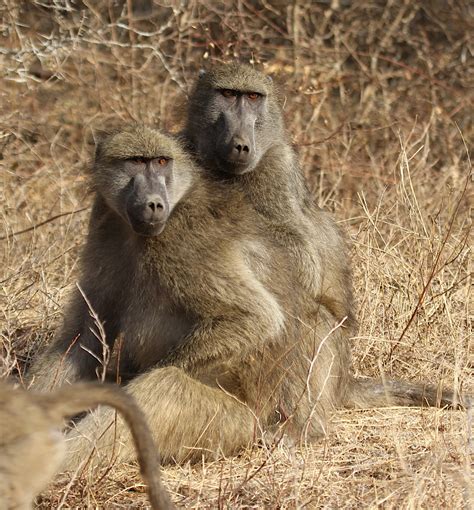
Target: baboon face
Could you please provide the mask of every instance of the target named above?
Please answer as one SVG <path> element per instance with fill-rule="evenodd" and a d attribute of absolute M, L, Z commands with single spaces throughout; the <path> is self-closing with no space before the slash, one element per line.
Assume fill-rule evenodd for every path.
<path fill-rule="evenodd" d="M 256 128 L 257 120 L 263 116 L 266 108 L 266 96 L 258 92 L 229 89 L 214 89 L 210 91 L 209 104 L 209 113 L 214 112 L 215 121 L 213 127 L 215 134 L 215 158 L 227 172 L 235 174 L 243 174 L 253 169 L 259 160 L 258 147 L 256 143 Z"/>
<path fill-rule="evenodd" d="M 229 64 L 216 67 L 207 72 L 202 71 L 190 100 L 188 123 L 191 137 L 202 159 L 210 161 L 222 171 L 234 175 L 244 174 L 255 169 L 264 153 L 278 137 L 281 126 L 276 114 L 276 103 L 273 97 L 273 86 L 270 78 L 250 67 L 236 64 Z"/>
<path fill-rule="evenodd" d="M 124 190 L 124 203 L 128 221 L 133 229 L 138 234 L 148 236 L 158 235 L 163 230 L 170 211 L 167 188 L 172 178 L 173 161 L 170 157 L 161 156 L 150 158 L 139 156 L 128 159 L 123 162 L 123 169 L 124 175 L 130 178 Z"/>
<path fill-rule="evenodd" d="M 184 192 L 183 179 L 177 179 L 178 167 L 183 156 L 171 138 L 149 128 L 138 127 L 129 131 L 122 131 L 114 135 L 110 135 L 100 142 L 97 148 L 93 176 L 95 188 L 104 198 L 109 206 L 125 220 L 136 234 L 144 236 L 155 236 L 161 233 L 173 208 Z"/>

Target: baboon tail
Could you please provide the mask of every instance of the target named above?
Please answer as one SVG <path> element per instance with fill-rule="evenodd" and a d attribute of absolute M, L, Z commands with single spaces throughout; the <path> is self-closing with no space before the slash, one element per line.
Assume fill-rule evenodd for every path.
<path fill-rule="evenodd" d="M 69 386 L 64 386 L 50 394 L 41 393 L 37 395 L 53 419 L 60 423 L 67 417 L 71 417 L 85 410 L 91 409 L 101 405 L 113 406 L 123 417 L 129 426 L 136 447 L 138 460 L 143 478 L 147 484 L 149 499 L 153 510 L 170 510 L 175 508 L 161 481 L 159 455 L 146 421 L 145 416 L 132 397 L 124 391 L 120 391 L 117 386 L 89 382 L 91 383 L 79 383 Z"/>
<path fill-rule="evenodd" d="M 419 384 L 396 380 L 386 380 L 382 381 L 370 379 L 356 379 L 354 378 L 351 385 L 351 391 L 345 405 L 349 408 L 363 409 L 388 406 L 413 406 L 422 407 L 429 406 L 434 407 L 467 408 L 473 406 L 474 402 L 474 396 L 470 395 L 462 395 L 450 390 L 446 390 L 430 385 Z"/>

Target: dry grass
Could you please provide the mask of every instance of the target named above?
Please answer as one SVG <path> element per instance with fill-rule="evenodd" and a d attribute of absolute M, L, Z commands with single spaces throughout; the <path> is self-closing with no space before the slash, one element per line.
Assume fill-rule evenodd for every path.
<path fill-rule="evenodd" d="M 473 134 L 474 70 L 469 35 L 474 29 L 474 13 L 468 1 L 353 2 L 349 0 L 309 2 L 253 1 L 167 3 L 165 8 L 150 0 L 83 2 L 4 0 L 0 5 L 1 27 L 0 139 L 1 197 L 1 373 L 21 375 L 32 357 L 48 343 L 59 322 L 68 289 L 74 284 L 79 250 L 86 234 L 89 202 L 84 174 L 91 152 L 90 126 L 114 117 L 140 120 L 173 130 L 179 128 L 179 111 L 196 71 L 205 61 L 233 57 L 264 63 L 269 72 L 279 73 L 285 84 L 287 121 L 313 193 L 321 205 L 334 211 L 352 237 L 355 286 L 361 327 L 354 341 L 354 367 L 359 374 L 427 381 L 474 391 L 471 281 L 472 277 L 471 219 L 473 194 L 469 144 Z M 176 502 L 186 508 L 224 508 L 460 508 L 474 505 L 473 458 L 473 416 L 463 411 L 385 409 L 366 412 L 341 411 L 335 416 L 328 439 L 310 450 L 281 445 L 273 449 L 257 448 L 236 458 L 201 465 L 165 468 L 165 478 Z M 121 465 L 97 481 L 84 475 L 70 484 L 63 474 L 39 502 L 40 508 L 140 508 L 147 502 L 135 467 Z"/>

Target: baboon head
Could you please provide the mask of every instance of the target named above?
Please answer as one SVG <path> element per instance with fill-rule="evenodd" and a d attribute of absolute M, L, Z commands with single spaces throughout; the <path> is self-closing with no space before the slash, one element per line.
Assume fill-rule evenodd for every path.
<path fill-rule="evenodd" d="M 189 187 L 191 179 L 189 158 L 172 138 L 157 131 L 143 126 L 132 126 L 104 136 L 97 145 L 92 177 L 94 189 L 104 198 L 107 204 L 127 222 L 135 233 L 144 236 L 154 236 L 161 233 L 174 206 Z"/>
<path fill-rule="evenodd" d="M 283 132 L 281 111 L 277 100 L 274 86 L 271 78 L 249 66 L 235 63 L 214 66 L 208 71 L 202 71 L 189 100 L 186 134 L 203 162 L 226 173 L 237 175 L 254 170 L 265 152 L 274 144 L 281 143 Z"/>

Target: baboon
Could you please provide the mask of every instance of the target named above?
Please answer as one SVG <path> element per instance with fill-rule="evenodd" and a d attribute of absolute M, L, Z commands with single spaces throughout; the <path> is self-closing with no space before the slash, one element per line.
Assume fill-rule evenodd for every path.
<path fill-rule="evenodd" d="M 93 378 L 100 363 L 103 346 L 96 336 L 88 305 L 100 317 L 110 349 L 119 335 L 123 339 L 120 354 L 120 371 L 138 374 L 126 387 L 148 418 L 162 461 L 194 461 L 218 454 L 229 455 L 254 442 L 262 431 L 274 431 L 282 424 L 291 436 L 314 441 L 325 433 L 327 419 L 334 408 L 350 402 L 353 384 L 350 374 L 346 333 L 328 306 L 317 306 L 317 319 L 306 295 L 295 282 L 295 275 L 285 247 L 275 241 L 266 221 L 249 205 L 247 197 L 239 189 L 206 177 L 177 140 L 147 127 L 135 126 L 108 135 L 98 144 L 91 179 L 95 195 L 88 236 L 82 259 L 81 292 L 77 289 L 65 313 L 64 324 L 51 348 L 32 366 L 32 380 L 41 388 L 78 379 Z M 129 460 L 132 454 L 125 428 L 119 420 L 116 430 L 109 428 L 114 419 L 110 410 L 100 408 L 81 421 L 71 435 L 71 450 L 66 467 L 72 468 L 87 455 L 91 437 L 99 454 L 110 455 L 117 435 L 119 458 Z M 158 220 L 153 213 L 160 209 Z"/>
<path fill-rule="evenodd" d="M 202 70 L 190 95 L 185 128 L 181 137 L 188 149 L 206 170 L 208 175 L 224 182 L 238 193 L 243 191 L 248 201 L 264 220 L 271 235 L 287 252 L 295 269 L 297 279 L 307 294 L 304 306 L 311 318 L 308 322 L 312 328 L 318 328 L 318 316 L 326 314 L 336 322 L 345 321 L 336 333 L 334 341 L 338 348 L 334 353 L 343 373 L 340 377 L 344 380 L 332 401 L 333 406 L 370 407 L 388 405 L 450 405 L 454 395 L 447 391 L 439 398 L 433 388 L 396 381 L 379 382 L 371 380 L 358 380 L 350 376 L 351 358 L 349 339 L 356 327 L 349 256 L 345 240 L 332 217 L 314 204 L 295 153 L 286 134 L 281 105 L 281 93 L 270 77 L 250 66 L 234 62 L 217 65 L 208 70 Z M 337 371 L 330 374 L 337 377 Z"/>
<path fill-rule="evenodd" d="M 51 347 L 32 367 L 30 377 L 33 384 L 42 389 L 80 379 L 94 378 L 101 359 L 103 346 L 96 336 L 88 305 L 101 320 L 110 349 L 119 335 L 123 338 L 119 371 L 141 374 L 126 387 L 147 415 L 163 461 L 193 459 L 217 452 L 229 454 L 252 442 L 259 429 L 278 425 L 281 416 L 291 417 L 293 401 L 300 399 L 306 390 L 308 371 L 300 368 L 309 364 L 314 354 L 314 344 L 303 353 L 298 330 L 306 328 L 292 317 L 298 317 L 298 292 L 291 290 L 292 271 L 278 247 L 268 243 L 258 217 L 245 202 L 245 197 L 204 178 L 180 144 L 170 137 L 145 127 L 132 127 L 105 137 L 98 145 L 91 176 L 95 196 L 87 241 L 82 257 L 81 291 L 76 290 L 66 311 L 63 325 Z M 78 453 L 69 457 L 72 465 L 83 457 L 87 444 L 80 439 L 81 434 L 100 436 L 99 445 L 106 454 L 114 433 L 101 434 L 113 417 L 108 410 L 101 409 L 80 422 L 72 435 Z M 120 458 L 129 458 L 132 451 L 126 440 Z M 159 220 L 148 218 L 149 210 L 162 210 Z M 320 356 L 330 356 L 330 350 L 323 345 Z M 118 437 L 127 435 L 124 427 L 119 424 Z M 99 428 L 94 425 L 94 416 L 99 416 Z"/>
<path fill-rule="evenodd" d="M 296 155 L 286 134 L 281 107 L 281 95 L 271 78 L 249 66 L 236 63 L 217 65 L 207 71 L 201 71 L 189 99 L 186 123 L 182 136 L 186 145 L 212 177 L 225 180 L 229 186 L 242 188 L 252 206 L 266 221 L 266 227 L 289 254 L 300 283 L 313 300 L 327 307 L 339 321 L 346 317 L 344 328 L 350 333 L 354 325 L 353 305 L 349 258 L 346 243 L 330 214 L 316 207 L 309 192 Z"/>
<path fill-rule="evenodd" d="M 0 499 L 2 508 L 20 510 L 32 508 L 33 499 L 49 482 L 60 468 L 65 454 L 65 439 L 60 430 L 65 419 L 101 404 L 113 407 L 120 412 L 129 426 L 133 437 L 143 478 L 147 484 L 149 497 L 152 508 L 158 510 L 169 510 L 175 508 L 161 483 L 159 459 L 149 430 L 143 414 L 130 396 L 116 386 L 93 383 L 82 383 L 61 388 L 53 393 L 45 394 L 34 393 L 23 389 L 14 389 L 12 385 L 0 380 Z"/>

